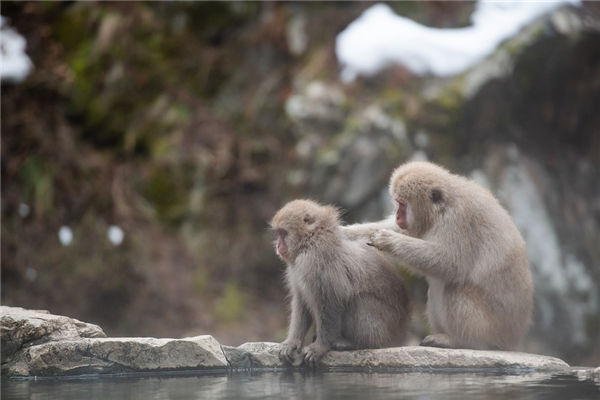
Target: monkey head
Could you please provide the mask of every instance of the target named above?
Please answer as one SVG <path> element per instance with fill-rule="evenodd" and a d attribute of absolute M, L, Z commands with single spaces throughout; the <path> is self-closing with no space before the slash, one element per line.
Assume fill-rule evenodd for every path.
<path fill-rule="evenodd" d="M 302 251 L 318 241 L 323 239 L 325 235 L 330 234 L 339 226 L 339 212 L 337 208 L 330 206 L 325 206 L 310 200 L 295 200 L 288 203 L 276 213 L 270 224 L 276 236 L 275 245 L 276 252 L 286 263 L 293 264 L 296 258 Z"/>
<path fill-rule="evenodd" d="M 398 167 L 393 173 L 390 180 L 389 191 L 395 204 L 396 218 L 396 224 L 402 229 L 406 230 L 411 236 L 420 237 L 429 230 L 445 210 L 449 199 L 447 187 L 449 172 L 439 166 L 426 162 L 409 162 Z"/>

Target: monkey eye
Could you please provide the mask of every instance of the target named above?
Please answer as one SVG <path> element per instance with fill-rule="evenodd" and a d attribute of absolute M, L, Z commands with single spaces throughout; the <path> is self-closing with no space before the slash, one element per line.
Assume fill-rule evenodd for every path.
<path fill-rule="evenodd" d="M 433 203 L 437 203 L 443 200 L 443 197 L 441 189 L 435 188 L 431 190 L 430 196 Z"/>
<path fill-rule="evenodd" d="M 272 232 L 274 239 L 278 239 L 280 237 L 284 238 L 287 234 L 287 231 L 283 230 L 285 229 L 278 228 L 277 229 L 273 229 Z"/>

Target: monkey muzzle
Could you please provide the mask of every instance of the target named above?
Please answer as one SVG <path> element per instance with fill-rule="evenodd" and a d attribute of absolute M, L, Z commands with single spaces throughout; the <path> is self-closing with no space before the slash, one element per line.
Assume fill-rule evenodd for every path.
<path fill-rule="evenodd" d="M 398 206 L 396 213 L 396 224 L 402 229 L 407 229 L 407 204 L 404 200 L 400 199 L 397 200 Z"/>
<path fill-rule="evenodd" d="M 287 237 L 287 232 L 283 230 L 278 230 L 277 232 L 277 236 L 276 251 L 279 256 L 283 258 L 287 257 L 287 251 L 288 249 L 285 240 L 286 235 Z"/>

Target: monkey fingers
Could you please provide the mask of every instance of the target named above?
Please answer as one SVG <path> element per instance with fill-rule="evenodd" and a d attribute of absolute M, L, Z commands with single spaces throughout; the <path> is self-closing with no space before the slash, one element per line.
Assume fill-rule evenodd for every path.
<path fill-rule="evenodd" d="M 305 365 L 312 369 L 316 369 L 322 357 L 326 354 L 327 350 L 324 346 L 314 343 L 310 345 L 305 347 L 304 347 L 302 351 L 303 361 Z"/>
<path fill-rule="evenodd" d="M 395 233 L 392 231 L 385 229 L 381 229 L 383 230 L 378 230 L 374 232 L 370 235 L 368 245 L 372 246 L 382 251 L 390 251 L 391 247 L 393 246 Z"/>
<path fill-rule="evenodd" d="M 290 343 L 282 342 L 279 354 L 279 359 L 286 364 L 293 365 L 296 357 L 300 355 L 301 343 Z"/>

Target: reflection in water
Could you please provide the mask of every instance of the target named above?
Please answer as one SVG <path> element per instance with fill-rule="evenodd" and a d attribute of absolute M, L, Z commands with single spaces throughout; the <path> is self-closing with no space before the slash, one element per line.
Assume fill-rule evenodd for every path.
<path fill-rule="evenodd" d="M 62 400 L 147 399 L 281 399 L 363 399 L 374 400 L 388 398 L 425 399 L 505 399 L 513 397 L 546 400 L 574 398 L 581 399 L 598 399 L 600 395 L 600 382 L 580 379 L 573 375 L 554 375 L 543 373 L 535 373 L 516 375 L 507 375 L 483 373 L 381 373 L 333 372 L 309 374 L 300 372 L 261 372 L 257 373 L 237 373 L 229 375 L 163 375 L 147 377 L 103 377 L 83 379 L 2 380 L 2 399 Z"/>

